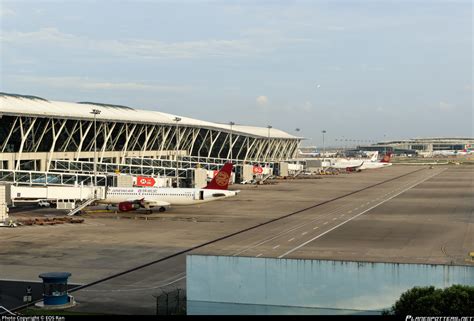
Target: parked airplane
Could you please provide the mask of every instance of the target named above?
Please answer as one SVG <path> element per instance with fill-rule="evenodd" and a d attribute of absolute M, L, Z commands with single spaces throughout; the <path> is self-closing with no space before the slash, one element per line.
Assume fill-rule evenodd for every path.
<path fill-rule="evenodd" d="M 333 161 L 330 166 L 330 167 L 338 169 L 344 169 L 347 171 L 358 171 L 366 169 L 373 169 L 380 168 L 393 165 L 390 162 L 391 157 L 391 153 L 387 153 L 382 160 L 378 161 L 378 152 L 374 152 L 369 160 L 366 161 L 361 159 L 342 159 L 337 161 Z"/>
<path fill-rule="evenodd" d="M 300 150 L 298 150 L 298 155 L 300 158 L 303 157 L 316 157 L 320 156 L 320 153 L 318 152 L 303 152 Z"/>
<path fill-rule="evenodd" d="M 364 162 L 359 169 L 359 170 L 370 169 L 375 169 L 390 166 L 393 164 L 391 162 L 390 164 L 391 157 L 391 153 L 388 153 L 384 155 L 384 157 L 379 161 L 373 160 L 369 162 Z"/>
<path fill-rule="evenodd" d="M 118 206 L 119 211 L 125 212 L 135 210 L 141 208 L 145 208 L 151 212 L 152 208 L 157 207 L 161 213 L 172 205 L 190 205 L 213 201 L 234 196 L 240 191 L 229 191 L 228 186 L 233 166 L 233 163 L 226 163 L 219 172 L 206 187 L 202 188 L 130 188 L 112 187 L 107 189 L 106 199 L 97 201 L 101 204 L 114 205 Z"/>
<path fill-rule="evenodd" d="M 472 150 L 468 149 L 464 149 L 462 150 L 444 150 L 434 151 L 432 152 L 432 156 L 450 156 L 465 155 L 472 154 L 473 152 Z"/>

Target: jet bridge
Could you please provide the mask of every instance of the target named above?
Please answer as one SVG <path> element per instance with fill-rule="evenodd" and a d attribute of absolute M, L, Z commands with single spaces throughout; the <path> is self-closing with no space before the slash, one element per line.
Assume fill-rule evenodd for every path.
<path fill-rule="evenodd" d="M 58 204 L 58 209 L 72 209 L 65 205 L 71 203 L 74 209 L 76 202 L 79 202 L 91 199 L 105 199 L 106 195 L 106 188 L 101 186 L 25 186 L 17 186 L 11 185 L 11 199 L 12 203 L 20 201 L 29 201 L 46 200 Z"/>

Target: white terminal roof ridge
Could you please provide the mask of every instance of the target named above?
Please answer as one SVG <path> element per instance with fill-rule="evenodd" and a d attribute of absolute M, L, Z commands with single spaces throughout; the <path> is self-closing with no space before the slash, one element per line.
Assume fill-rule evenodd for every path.
<path fill-rule="evenodd" d="M 182 118 L 177 125 L 184 126 L 201 127 L 226 131 L 230 131 L 230 125 L 204 121 L 186 117 L 150 110 L 142 110 L 119 105 L 84 102 L 77 103 L 57 101 L 50 101 L 39 97 L 0 93 L 0 114 L 21 115 L 29 116 L 61 118 L 80 119 L 85 119 L 90 120 L 94 118 L 90 112 L 94 109 L 102 111 L 97 116 L 97 120 L 139 123 L 176 125 L 175 117 Z M 239 125 L 232 125 L 232 132 L 261 137 L 268 138 L 268 127 L 262 127 Z M 302 139 L 302 137 L 297 137 L 276 128 L 271 128 L 270 133 L 270 138 Z"/>

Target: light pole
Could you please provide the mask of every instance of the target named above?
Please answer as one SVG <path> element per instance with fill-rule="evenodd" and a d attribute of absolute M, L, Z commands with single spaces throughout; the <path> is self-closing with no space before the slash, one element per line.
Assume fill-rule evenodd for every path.
<path fill-rule="evenodd" d="M 270 131 L 272 127 L 273 126 L 269 125 L 267 126 L 268 130 L 268 150 L 270 147 Z"/>
<path fill-rule="evenodd" d="M 176 183 L 176 187 L 179 187 L 179 184 L 178 179 L 179 181 L 178 174 L 178 153 L 179 141 L 178 122 L 182 120 L 181 119 L 180 117 L 176 117 L 173 119 L 176 123 L 176 127 L 175 131 L 176 139 L 176 153 L 175 157 L 176 163 L 175 175 Z"/>
<path fill-rule="evenodd" d="M 326 130 L 322 130 L 323 146 L 323 158 L 325 154 L 325 133 L 327 132 Z"/>
<path fill-rule="evenodd" d="M 230 144 L 229 148 L 230 154 L 230 160 L 234 159 L 233 158 L 232 151 L 232 143 L 233 125 L 235 125 L 235 123 L 231 121 L 230 123 L 229 121 L 230 129 Z"/>
<path fill-rule="evenodd" d="M 94 162 L 93 166 L 94 178 L 94 186 L 97 186 L 97 141 L 96 122 L 96 116 L 100 114 L 101 112 L 100 110 L 94 109 L 90 112 L 90 113 L 94 115 Z"/>

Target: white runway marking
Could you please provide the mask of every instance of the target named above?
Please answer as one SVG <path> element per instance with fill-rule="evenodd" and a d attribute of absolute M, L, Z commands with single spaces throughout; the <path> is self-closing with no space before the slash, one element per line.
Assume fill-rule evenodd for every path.
<path fill-rule="evenodd" d="M 255 256 L 258 257 L 262 256 L 262 253 L 261 253 L 257 255 Z"/>
<path fill-rule="evenodd" d="M 300 235 L 306 235 L 307 233 L 308 232 L 304 232 Z"/>
<path fill-rule="evenodd" d="M 332 219 L 333 221 L 337 219 L 338 218 L 334 218 Z"/>
<path fill-rule="evenodd" d="M 296 238 L 292 238 L 287 241 L 290 242 L 294 240 Z"/>
<path fill-rule="evenodd" d="M 312 223 L 319 220 L 319 218 L 317 218 L 309 222 L 297 225 L 290 229 L 279 233 L 270 238 L 263 240 L 256 244 L 243 249 L 233 254 L 233 256 L 236 256 L 248 251 L 259 246 L 271 241 L 291 232 L 306 226 L 309 224 L 307 223 Z M 332 212 L 329 213 L 332 214 Z"/>
<path fill-rule="evenodd" d="M 378 203 L 356 215 L 341 223 L 324 232 L 309 240 L 286 252 L 279 256 L 278 257 L 278 258 L 282 258 L 306 245 L 323 236 L 339 227 L 352 220 L 362 215 L 380 205 L 394 198 L 408 190 L 424 182 L 445 171 L 447 169 L 445 169 L 428 177 L 414 184 L 384 200 Z"/>
<path fill-rule="evenodd" d="M 318 226 L 317 226 L 312 229 L 315 230 L 319 228 Z"/>
<path fill-rule="evenodd" d="M 272 248 L 274 249 L 276 249 L 281 246 L 279 245 L 277 245 Z"/>
<path fill-rule="evenodd" d="M 326 225 L 330 222 L 324 222 L 323 225 Z"/>

